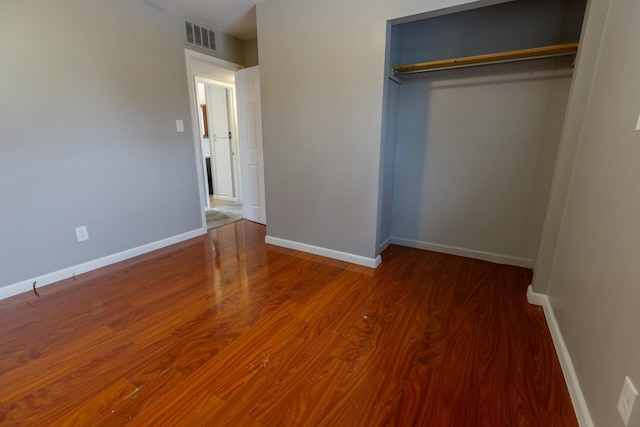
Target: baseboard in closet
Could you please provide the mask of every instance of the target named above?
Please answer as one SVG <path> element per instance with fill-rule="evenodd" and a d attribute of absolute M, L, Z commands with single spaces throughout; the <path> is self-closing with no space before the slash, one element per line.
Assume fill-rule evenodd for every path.
<path fill-rule="evenodd" d="M 527 268 L 533 268 L 533 259 L 522 258 L 499 254 L 463 248 L 408 239 L 392 237 L 391 242 L 392 244 L 443 253 L 487 261 L 501 264 L 510 265 Z"/>

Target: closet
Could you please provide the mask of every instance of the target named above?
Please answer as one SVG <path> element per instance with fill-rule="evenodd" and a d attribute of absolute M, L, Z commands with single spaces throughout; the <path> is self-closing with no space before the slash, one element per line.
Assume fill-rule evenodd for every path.
<path fill-rule="evenodd" d="M 389 26 L 381 171 L 381 200 L 379 236 L 379 250 L 392 243 L 510 264 L 531 267 L 537 251 L 558 148 L 586 4 L 586 0 L 516 0 L 495 5 Z"/>

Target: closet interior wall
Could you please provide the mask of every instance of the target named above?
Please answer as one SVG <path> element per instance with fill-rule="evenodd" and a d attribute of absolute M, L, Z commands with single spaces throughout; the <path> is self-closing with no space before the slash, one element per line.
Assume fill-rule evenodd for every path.
<path fill-rule="evenodd" d="M 436 71 L 402 78 L 400 84 L 388 78 L 386 94 L 385 140 L 382 145 L 381 221 L 378 240 L 380 249 L 389 243 L 435 250 L 523 266 L 532 266 L 540 237 L 572 76 L 572 56 L 512 63 L 485 65 L 479 67 Z M 516 0 L 508 3 L 391 26 L 389 32 L 387 62 L 390 66 L 575 42 L 579 40 L 586 2 L 582 0 Z"/>

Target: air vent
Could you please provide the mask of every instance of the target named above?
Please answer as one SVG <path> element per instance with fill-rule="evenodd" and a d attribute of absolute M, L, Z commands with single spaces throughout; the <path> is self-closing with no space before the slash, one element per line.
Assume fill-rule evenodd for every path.
<path fill-rule="evenodd" d="M 190 45 L 209 50 L 216 51 L 215 31 L 200 25 L 185 21 L 186 39 L 186 43 Z"/>

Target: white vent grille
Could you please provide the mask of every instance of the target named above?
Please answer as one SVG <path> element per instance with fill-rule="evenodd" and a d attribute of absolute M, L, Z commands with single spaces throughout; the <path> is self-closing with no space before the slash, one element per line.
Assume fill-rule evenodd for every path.
<path fill-rule="evenodd" d="M 208 50 L 215 51 L 216 49 L 215 31 L 200 25 L 185 21 L 186 39 L 187 44 Z"/>

